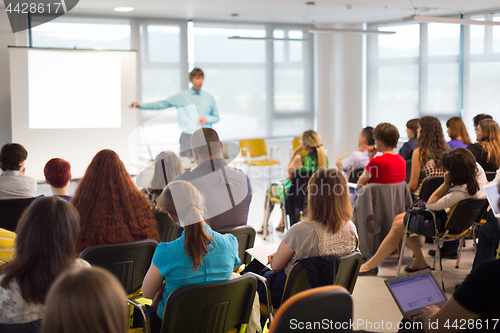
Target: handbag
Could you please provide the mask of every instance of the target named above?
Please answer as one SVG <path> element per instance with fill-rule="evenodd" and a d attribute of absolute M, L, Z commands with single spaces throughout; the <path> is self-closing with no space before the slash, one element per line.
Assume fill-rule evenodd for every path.
<path fill-rule="evenodd" d="M 426 201 L 421 199 L 417 199 L 408 210 L 405 215 L 404 220 L 405 226 L 408 225 L 408 229 L 413 233 L 425 236 L 426 237 L 433 238 L 435 234 L 435 230 L 433 216 L 429 211 L 425 211 L 426 207 Z M 436 225 L 439 232 L 447 219 L 447 213 L 443 210 L 438 211 L 434 211 L 436 218 Z"/>

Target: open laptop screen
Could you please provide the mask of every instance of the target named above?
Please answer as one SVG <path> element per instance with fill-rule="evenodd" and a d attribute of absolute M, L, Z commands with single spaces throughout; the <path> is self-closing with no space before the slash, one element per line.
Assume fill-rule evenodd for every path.
<path fill-rule="evenodd" d="M 500 211 L 498 206 L 499 198 L 500 200 L 500 195 L 498 191 L 498 183 L 492 183 L 494 184 L 489 184 L 483 187 L 491 207 L 496 218 L 500 216 Z"/>
<path fill-rule="evenodd" d="M 439 306 L 439 303 L 445 302 L 446 298 L 430 272 L 387 282 L 386 283 L 405 318 L 419 313 L 421 308 L 432 304 Z"/>

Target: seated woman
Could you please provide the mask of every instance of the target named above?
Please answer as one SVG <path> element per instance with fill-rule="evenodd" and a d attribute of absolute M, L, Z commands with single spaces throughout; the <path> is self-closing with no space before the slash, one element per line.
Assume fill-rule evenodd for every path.
<path fill-rule="evenodd" d="M 151 312 L 151 324 L 153 332 L 159 332 L 162 322 L 166 302 L 169 295 L 177 288 L 188 285 L 221 282 L 230 279 L 234 266 L 241 264 L 238 255 L 238 243 L 235 237 L 230 234 L 222 235 L 212 230 L 203 218 L 204 206 L 204 198 L 197 189 L 187 181 L 180 180 L 169 183 L 159 198 L 159 206 L 168 213 L 171 219 L 185 229 L 181 237 L 174 241 L 167 243 L 162 242 L 157 247 L 150 267 L 144 279 L 142 289 L 144 297 L 154 299 L 157 292 L 161 293 L 161 300 L 156 310 Z M 160 290 L 164 280 L 164 291 Z"/>
<path fill-rule="evenodd" d="M 419 119 L 419 127 L 417 131 L 418 144 L 412 155 L 412 160 L 410 180 L 408 186 L 415 197 L 419 196 L 421 187 L 424 179 L 431 176 L 442 176 L 446 172 L 443 168 L 441 160 L 444 152 L 450 149 L 445 141 L 441 123 L 436 117 L 426 116 Z"/>
<path fill-rule="evenodd" d="M 310 171 L 315 172 L 320 167 L 328 167 L 328 162 L 322 142 L 319 134 L 312 130 L 308 130 L 303 133 L 300 140 L 302 144 L 294 150 L 293 155 L 288 165 L 287 171 L 288 173 L 288 178 L 283 181 L 285 192 L 284 194 L 278 191 L 274 193 L 270 190 L 265 200 L 270 200 L 270 196 L 277 196 L 282 203 L 286 199 L 286 195 L 292 184 L 292 179 L 297 171 Z M 285 225 L 284 216 L 276 230 L 279 231 L 284 231 Z M 256 232 L 262 235 L 265 221 L 269 216 L 265 216 L 261 229 Z M 302 156 L 297 153 L 302 150 L 304 150 L 309 154 Z M 271 204 L 268 214 L 270 215 L 274 206 Z M 265 206 L 270 204 L 268 201 Z"/>
<path fill-rule="evenodd" d="M 407 129 L 406 130 L 407 136 L 409 140 L 405 143 L 404 144 L 399 151 L 399 154 L 406 160 L 411 160 L 413 152 L 417 146 L 418 142 L 417 141 L 417 130 L 419 126 L 419 119 L 410 119 L 406 124 Z"/>
<path fill-rule="evenodd" d="M 101 332 L 126 333 L 128 329 L 128 309 L 126 301 L 127 296 L 122 286 L 115 276 L 101 268 L 71 269 L 58 278 L 50 289 L 47 296 L 46 311 L 42 326 L 42 333 L 90 333 Z"/>
<path fill-rule="evenodd" d="M 92 160 L 78 186 L 71 203 L 75 206 L 81 217 L 81 229 L 76 248 L 80 252 L 91 246 L 98 245 L 124 243 L 151 238 L 159 239 L 155 221 L 146 199 L 133 182 L 123 163 L 114 151 L 106 149 L 100 151 Z"/>
<path fill-rule="evenodd" d="M 22 145 L 15 143 L 8 143 L 3 146 L 0 152 L 0 167 L 3 171 L 0 175 L 0 200 L 9 199 L 30 198 L 36 196 L 37 183 L 33 177 L 25 176 L 25 160 L 27 159 L 28 153 Z"/>
<path fill-rule="evenodd" d="M 485 172 L 496 172 L 499 167 L 500 169 L 500 131 L 498 123 L 495 121 L 490 119 L 486 119 L 479 122 L 476 128 L 476 137 L 478 142 L 467 146 L 474 156 L 476 160 L 483 168 Z"/>
<path fill-rule="evenodd" d="M 448 212 L 457 203 L 465 199 L 482 197 L 484 193 L 479 186 L 487 183 L 484 172 L 478 168 L 473 155 L 467 149 L 461 148 L 456 149 L 445 152 L 443 156 L 443 165 L 447 172 L 445 173 L 444 182 L 431 196 L 427 202 L 426 209 L 436 211 L 446 210 Z M 407 213 L 402 213 L 396 216 L 390 231 L 373 257 L 360 267 L 360 275 L 376 275 L 378 271 L 377 265 L 395 250 L 398 245 L 400 240 L 403 236 L 407 219 Z M 408 245 L 415 255 L 415 262 L 404 269 L 409 272 L 425 269 L 429 267 L 424 257 L 417 237 L 409 237 L 407 241 Z M 437 226 L 440 231 L 444 230 L 444 221 L 438 219 Z M 420 218 L 419 214 L 413 214 L 411 218 Z"/>
<path fill-rule="evenodd" d="M 398 154 L 393 150 L 397 145 L 399 137 L 399 133 L 397 129 L 394 125 L 387 123 L 381 123 L 374 129 L 374 136 L 376 148 L 371 149 L 370 153 L 372 157 L 377 152 L 384 154 L 371 159 L 357 183 L 358 190 L 367 183 L 375 183 L 390 184 L 399 183 L 406 180 L 406 161 Z"/>
<path fill-rule="evenodd" d="M 352 214 L 352 208 L 346 179 L 341 170 L 334 168 L 321 168 L 309 179 L 308 190 L 307 214 L 302 221 L 292 226 L 285 234 L 276 253 L 269 256 L 269 260 L 271 269 L 267 268 L 256 260 L 252 261 L 243 272 L 253 272 L 266 277 L 270 285 L 273 306 L 279 307 L 287 275 L 294 263 L 298 260 L 311 257 L 334 255 L 343 256 L 355 251 L 358 247 L 358 239 L 356 227 L 351 220 Z M 262 303 L 265 303 L 265 290 L 259 282 L 259 293 Z"/>
<path fill-rule="evenodd" d="M 12 261 L 0 267 L 0 319 L 0 323 L 10 324 L 40 321 L 44 315 L 46 295 L 54 280 L 67 269 L 78 267 L 90 267 L 86 261 L 77 258 L 76 243 L 80 229 L 78 212 L 72 205 L 62 199 L 55 197 L 40 198 L 26 209 L 18 223 L 15 244 L 15 255 Z"/>
<path fill-rule="evenodd" d="M 464 123 L 461 117 L 453 117 L 448 119 L 446 123 L 447 129 L 447 134 L 452 139 L 448 143 L 450 150 L 458 147 L 464 148 L 468 148 L 466 147 L 471 144 L 471 141 Z"/>
<path fill-rule="evenodd" d="M 149 202 L 152 210 L 155 211 L 160 211 L 157 201 L 161 193 L 165 187 L 171 181 L 180 174 L 184 172 L 180 159 L 171 151 L 163 151 L 156 156 L 155 160 L 153 177 L 152 178 L 149 187 L 141 190 L 141 191 Z"/>

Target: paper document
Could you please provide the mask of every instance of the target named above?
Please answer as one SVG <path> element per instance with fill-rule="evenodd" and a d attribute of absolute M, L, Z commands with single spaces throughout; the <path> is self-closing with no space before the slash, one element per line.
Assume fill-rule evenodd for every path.
<path fill-rule="evenodd" d="M 265 245 L 248 249 L 245 251 L 252 256 L 257 260 L 265 266 L 268 262 L 268 256 L 276 252 L 279 246 L 279 244 L 268 244 L 270 245 Z"/>

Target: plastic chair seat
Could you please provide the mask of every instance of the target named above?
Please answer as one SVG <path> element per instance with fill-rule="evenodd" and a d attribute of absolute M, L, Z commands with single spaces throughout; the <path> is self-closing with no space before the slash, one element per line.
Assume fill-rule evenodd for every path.
<path fill-rule="evenodd" d="M 280 163 L 276 160 L 270 159 L 264 159 L 260 160 L 252 160 L 250 163 L 250 165 L 257 166 L 269 166 L 278 164 Z M 244 163 L 248 164 L 248 161 L 244 161 Z"/>

